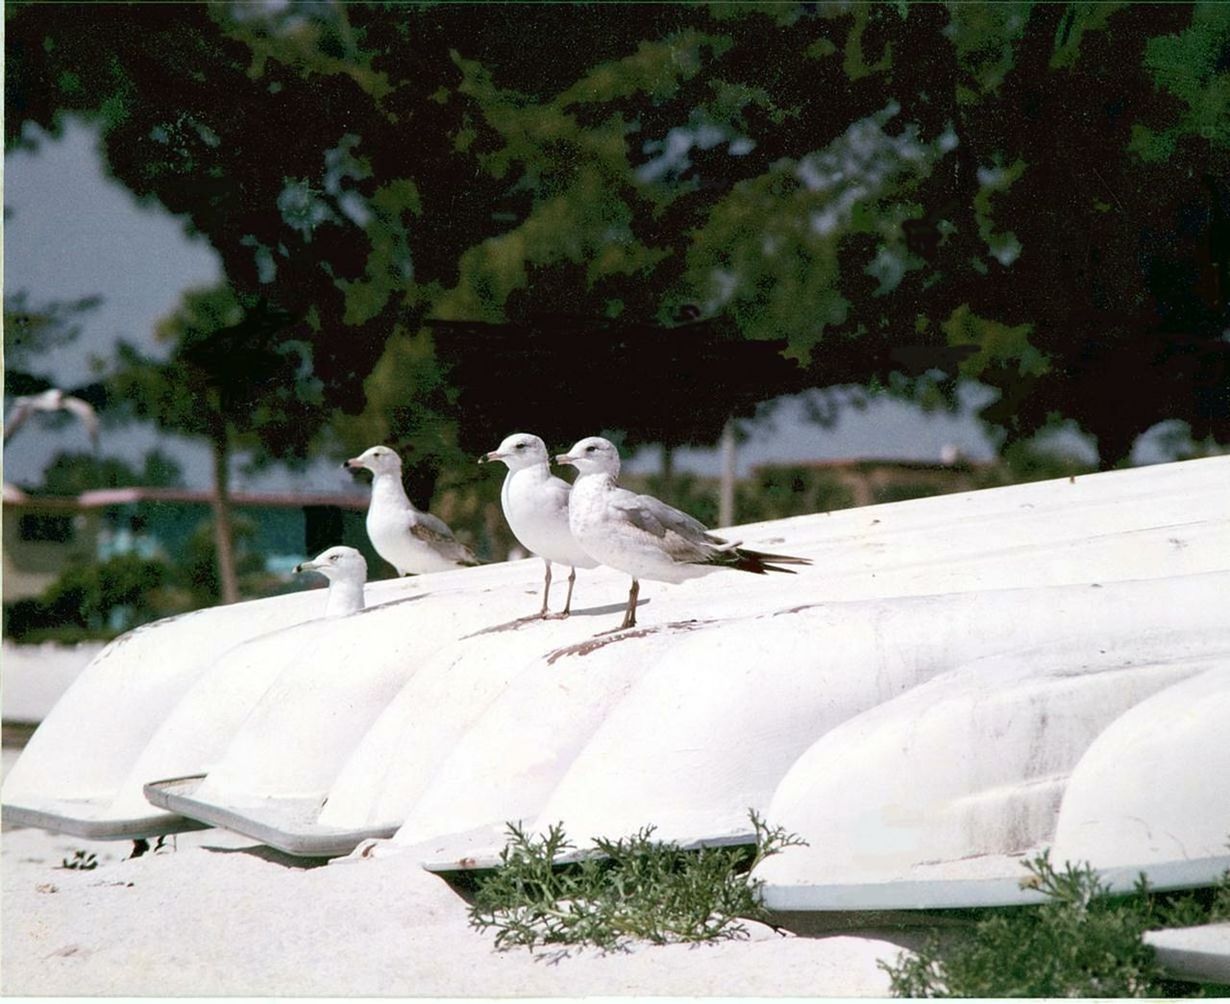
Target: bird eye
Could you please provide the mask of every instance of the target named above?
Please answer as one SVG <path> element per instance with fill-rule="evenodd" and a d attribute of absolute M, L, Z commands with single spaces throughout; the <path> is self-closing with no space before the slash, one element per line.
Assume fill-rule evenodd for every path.
<path fill-rule="evenodd" d="M 515 449 L 519 450 L 523 450 L 527 444 L 523 443 L 519 443 L 515 445 Z"/>
<path fill-rule="evenodd" d="M 332 562 L 335 562 L 339 560 L 339 556 L 337 555 L 333 555 L 328 559 Z"/>
<path fill-rule="evenodd" d="M 596 446 L 590 445 L 592 446 L 590 446 L 586 448 L 586 452 L 593 452 L 596 450 Z"/>

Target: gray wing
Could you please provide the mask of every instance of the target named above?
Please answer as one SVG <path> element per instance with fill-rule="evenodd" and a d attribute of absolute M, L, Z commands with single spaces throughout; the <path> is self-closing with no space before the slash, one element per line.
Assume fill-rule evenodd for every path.
<path fill-rule="evenodd" d="M 629 524 L 661 540 L 665 549 L 675 560 L 693 562 L 707 559 L 721 540 L 710 535 L 706 527 L 693 517 L 649 495 L 636 495 L 630 492 L 622 492 L 611 499 L 611 504 Z"/>
<path fill-rule="evenodd" d="M 82 421 L 91 440 L 97 445 L 98 437 L 98 427 L 99 423 L 95 409 L 88 402 L 76 397 L 68 396 L 63 398 L 62 407 L 74 415 Z"/>
<path fill-rule="evenodd" d="M 15 400 L 13 407 L 5 420 L 4 439 L 8 439 L 28 418 L 33 410 L 32 404 L 29 397 L 20 397 Z"/>
<path fill-rule="evenodd" d="M 427 512 L 417 512 L 409 528 L 412 535 L 428 544 L 444 557 L 452 559 L 464 564 L 478 564 L 477 560 L 469 548 L 457 541 L 452 531 L 441 519 Z"/>

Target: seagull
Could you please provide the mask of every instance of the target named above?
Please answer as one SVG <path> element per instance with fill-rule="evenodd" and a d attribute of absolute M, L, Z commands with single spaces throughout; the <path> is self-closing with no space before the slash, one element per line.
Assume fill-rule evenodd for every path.
<path fill-rule="evenodd" d="M 592 558 L 633 576 L 623 623 L 616 631 L 636 626 L 635 611 L 640 578 L 678 583 L 725 567 L 760 574 L 771 572 L 795 573 L 778 565 L 810 565 L 809 559 L 751 551 L 714 535 L 699 521 L 650 495 L 638 495 L 616 485 L 621 462 L 615 445 L 599 436 L 579 440 L 568 453 L 556 456 L 556 463 L 575 465 L 579 472 L 569 501 L 569 525 L 577 541 Z"/>
<path fill-rule="evenodd" d="M 439 518 L 417 509 L 406 496 L 401 477 L 402 460 L 394 450 L 382 445 L 372 447 L 357 457 L 346 460 L 342 466 L 350 470 L 367 469 L 373 473 L 372 495 L 366 519 L 367 533 L 377 553 L 396 568 L 400 575 L 429 573 L 480 564 L 472 552 L 455 538 L 451 529 Z"/>
<path fill-rule="evenodd" d="M 502 508 L 513 534 L 524 548 L 543 559 L 546 568 L 541 618 L 568 617 L 577 568 L 595 568 L 598 564 L 578 544 L 569 526 L 569 499 L 571 485 L 550 473 L 547 449 L 542 439 L 530 434 L 514 433 L 503 440 L 498 449 L 479 458 L 479 463 L 503 461 L 508 469 L 501 491 Z M 547 613 L 552 561 L 570 567 L 567 598 L 562 612 L 556 615 Z"/>
<path fill-rule="evenodd" d="M 53 387 L 34 395 L 15 397 L 13 407 L 6 421 L 3 438 L 6 442 L 30 416 L 37 412 L 49 413 L 59 411 L 66 411 L 76 416 L 84 425 L 93 446 L 97 447 L 99 422 L 95 409 L 85 400 L 68 394 L 60 388 Z"/>
<path fill-rule="evenodd" d="M 296 573 L 315 571 L 325 576 L 329 581 L 327 600 L 324 616 L 329 617 L 343 616 L 363 610 L 365 606 L 364 589 L 367 573 L 366 561 L 357 549 L 346 546 L 335 546 L 324 551 L 315 558 L 296 565 L 294 569 Z"/>

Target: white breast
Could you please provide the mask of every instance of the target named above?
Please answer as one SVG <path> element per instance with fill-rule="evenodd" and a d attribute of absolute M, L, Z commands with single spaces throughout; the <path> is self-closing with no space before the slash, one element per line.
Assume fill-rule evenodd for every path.
<path fill-rule="evenodd" d="M 575 567 L 591 568 L 597 565 L 574 538 L 569 523 L 569 494 L 567 484 L 552 476 L 544 469 L 528 468 L 509 472 L 503 485 L 501 495 L 502 506 L 509 525 L 519 542 L 531 552 L 550 561 Z"/>

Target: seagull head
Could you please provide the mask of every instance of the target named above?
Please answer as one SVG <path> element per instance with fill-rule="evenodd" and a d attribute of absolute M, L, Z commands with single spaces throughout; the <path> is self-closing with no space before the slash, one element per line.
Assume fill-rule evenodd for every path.
<path fill-rule="evenodd" d="M 544 441 L 533 434 L 514 433 L 503 440 L 498 449 L 490 452 L 479 458 L 479 463 L 498 461 L 503 461 L 509 469 L 513 471 L 548 463 L 548 454 Z"/>
<path fill-rule="evenodd" d="M 375 474 L 400 471 L 402 462 L 398 454 L 389 447 L 381 445 L 371 447 L 358 456 L 344 461 L 342 466 L 347 469 L 354 470 L 366 469 Z"/>
<path fill-rule="evenodd" d="M 294 571 L 298 573 L 310 571 L 318 572 L 330 580 L 353 583 L 361 585 L 366 582 L 367 572 L 366 562 L 361 553 L 354 548 L 346 546 L 335 546 L 324 551 L 315 558 L 296 565 Z"/>
<path fill-rule="evenodd" d="M 555 460 L 557 464 L 570 464 L 576 467 L 581 475 L 596 473 L 605 473 L 617 478 L 620 470 L 620 459 L 618 451 L 612 442 L 600 437 L 589 437 L 576 442 L 567 454 L 556 455 Z"/>

